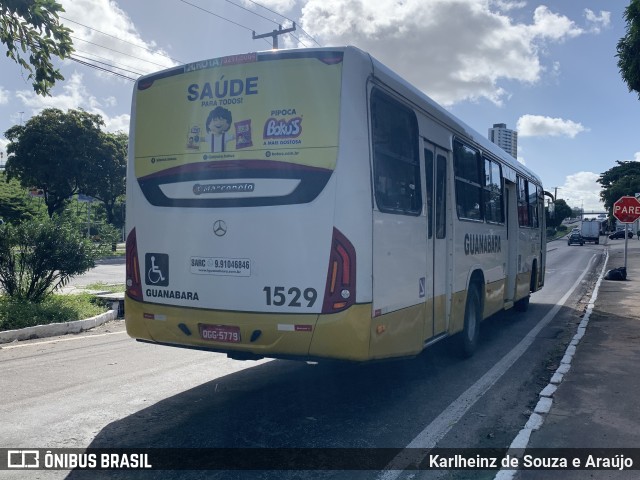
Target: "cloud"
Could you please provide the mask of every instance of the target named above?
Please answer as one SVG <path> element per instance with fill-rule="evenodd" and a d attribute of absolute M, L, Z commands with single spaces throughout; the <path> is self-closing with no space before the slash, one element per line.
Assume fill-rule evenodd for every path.
<path fill-rule="evenodd" d="M 9 100 L 9 96 L 10 92 L 2 87 L 1 85 L 0 87 L 0 105 L 7 104 Z"/>
<path fill-rule="evenodd" d="M 559 188 L 558 197 L 567 201 L 568 205 L 573 208 L 584 208 L 585 212 L 603 212 L 604 208 L 599 196 L 602 186 L 597 181 L 600 175 L 593 172 L 579 172 L 574 174 L 567 176 L 564 184 Z"/>
<path fill-rule="evenodd" d="M 0 150 L 3 154 L 2 159 L 2 163 L 6 162 L 7 157 L 6 148 L 9 143 L 9 142 L 6 138 L 2 137 L 0 137 Z"/>
<path fill-rule="evenodd" d="M 496 0 L 491 0 L 491 4 L 495 6 L 498 9 L 506 12 L 511 10 L 524 8 L 526 5 L 526 1 Z"/>
<path fill-rule="evenodd" d="M 584 33 L 584 30 L 580 28 L 571 20 L 565 16 L 555 14 L 549 10 L 550 9 L 543 5 L 537 7 L 534 12 L 534 23 L 528 27 L 529 31 L 534 34 L 533 38 L 537 37 L 550 39 L 560 41 L 566 38 L 576 37 Z"/>
<path fill-rule="evenodd" d="M 61 0 L 65 11 L 61 16 L 62 23 L 73 30 L 72 35 L 75 51 L 73 56 L 83 61 L 100 62 L 100 66 L 117 71 L 123 75 L 133 78 L 176 65 L 177 62 L 169 58 L 167 52 L 158 47 L 155 42 L 144 40 L 127 14 L 112 0 Z"/>
<path fill-rule="evenodd" d="M 629 160 L 621 160 L 625 162 L 632 161 L 640 162 L 640 152 L 635 152 L 633 156 L 633 159 Z"/>
<path fill-rule="evenodd" d="M 20 99 L 25 106 L 31 109 L 31 115 L 36 115 L 46 108 L 57 108 L 65 111 L 69 109 L 83 109 L 89 113 L 100 114 L 103 118 L 105 122 L 105 130 L 112 132 L 122 130 L 128 133 L 130 115 L 126 114 L 110 117 L 104 109 L 104 106 L 113 106 L 113 97 L 108 97 L 102 100 L 89 93 L 88 89 L 83 82 L 83 75 L 79 73 L 75 72 L 62 85 L 63 93 L 47 97 L 43 97 L 35 94 L 32 90 L 24 90 L 16 92 L 16 96 Z"/>
<path fill-rule="evenodd" d="M 291 10 L 297 4 L 296 0 L 263 0 L 259 3 L 261 5 L 275 11 L 280 12 L 287 12 Z M 253 3 L 246 6 L 252 7 L 256 4 L 252 2 Z M 240 2 L 245 4 L 248 2 Z"/>
<path fill-rule="evenodd" d="M 588 24 L 591 24 L 590 31 L 594 33 L 600 33 L 603 28 L 607 28 L 610 24 L 611 13 L 606 11 L 601 11 L 599 16 L 589 9 L 584 9 L 585 15 Z"/>
<path fill-rule="evenodd" d="M 521 2 L 462 0 L 378 0 L 374 2 L 362 0 L 308 0 L 302 9 L 301 21 L 302 27 L 324 45 L 356 45 L 367 51 L 441 103 L 447 105 L 466 99 L 473 100 L 484 98 L 500 105 L 509 93 L 498 83 L 506 79 L 532 84 L 539 81 L 544 71 L 540 52 L 548 42 L 559 42 L 587 33 L 567 16 L 554 13 L 546 6 L 537 6 L 529 23 L 518 22 L 504 13 L 507 7 L 522 7 Z"/>
<path fill-rule="evenodd" d="M 573 139 L 577 134 L 589 130 L 581 124 L 573 121 L 560 118 L 555 118 L 544 116 L 527 114 L 519 117 L 516 128 L 520 137 L 547 136 L 565 136 Z"/>

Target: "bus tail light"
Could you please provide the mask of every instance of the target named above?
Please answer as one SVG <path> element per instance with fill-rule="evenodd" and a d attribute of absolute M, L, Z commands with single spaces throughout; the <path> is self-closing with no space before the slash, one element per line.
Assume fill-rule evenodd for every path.
<path fill-rule="evenodd" d="M 126 292 L 129 297 L 138 301 L 143 301 L 142 290 L 141 276 L 140 274 L 138 253 L 137 248 L 136 232 L 135 228 L 128 234 L 126 241 Z"/>
<path fill-rule="evenodd" d="M 355 249 L 351 243 L 339 230 L 334 227 L 331 248 L 328 272 L 322 311 L 322 313 L 335 313 L 346 309 L 355 303 L 356 295 L 356 256 Z"/>

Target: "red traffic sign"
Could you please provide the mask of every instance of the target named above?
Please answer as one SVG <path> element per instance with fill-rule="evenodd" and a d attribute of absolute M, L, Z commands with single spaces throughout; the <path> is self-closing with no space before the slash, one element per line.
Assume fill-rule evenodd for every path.
<path fill-rule="evenodd" d="M 622 223 L 632 223 L 640 217 L 640 201 L 636 197 L 630 196 L 624 196 L 616 201 L 613 206 L 613 214 L 616 219 Z"/>

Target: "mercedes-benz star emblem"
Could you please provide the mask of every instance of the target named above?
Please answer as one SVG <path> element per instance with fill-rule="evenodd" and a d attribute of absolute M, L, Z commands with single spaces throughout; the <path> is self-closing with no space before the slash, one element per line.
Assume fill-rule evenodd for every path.
<path fill-rule="evenodd" d="M 213 231 L 215 235 L 220 237 L 225 235 L 227 231 L 227 227 L 226 223 L 222 220 L 218 220 L 214 222 L 213 227 Z"/>

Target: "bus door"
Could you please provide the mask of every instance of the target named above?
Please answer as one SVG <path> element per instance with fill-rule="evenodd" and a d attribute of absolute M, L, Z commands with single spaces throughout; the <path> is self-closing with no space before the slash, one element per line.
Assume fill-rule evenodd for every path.
<path fill-rule="evenodd" d="M 425 296 L 425 342 L 432 338 L 444 333 L 448 330 L 448 316 L 447 305 L 449 278 L 447 242 L 447 155 L 446 151 L 430 143 L 425 141 L 424 146 L 426 199 L 425 203 L 427 221 L 426 236 L 426 257 Z"/>
<path fill-rule="evenodd" d="M 505 179 L 506 216 L 507 228 L 507 246 L 508 250 L 506 259 L 507 263 L 505 270 L 506 276 L 506 283 L 505 302 L 515 302 L 516 284 L 518 269 L 518 253 L 519 249 L 518 244 L 518 210 L 516 190 L 516 184 Z"/>
<path fill-rule="evenodd" d="M 419 352 L 422 348 L 426 260 L 424 232 L 426 228 L 423 195 L 424 188 L 421 171 L 421 157 L 417 118 L 415 112 L 380 88 L 373 88 L 371 95 L 371 109 L 374 203 L 373 216 L 373 334 L 371 348 L 374 356 L 385 356 Z"/>

